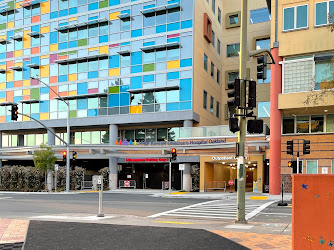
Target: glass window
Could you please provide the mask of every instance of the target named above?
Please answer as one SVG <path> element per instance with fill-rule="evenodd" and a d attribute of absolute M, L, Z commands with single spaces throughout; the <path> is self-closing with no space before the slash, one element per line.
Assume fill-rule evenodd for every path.
<path fill-rule="evenodd" d="M 124 139 L 127 139 L 128 141 L 132 140 L 133 142 L 135 139 L 135 131 L 133 130 L 125 130 L 124 133 L 125 133 L 124 135 Z"/>
<path fill-rule="evenodd" d="M 179 90 L 170 90 L 172 91 L 167 91 L 167 101 L 168 103 L 175 102 L 179 102 Z"/>
<path fill-rule="evenodd" d="M 158 92 L 155 92 L 155 102 L 158 103 L 166 103 L 166 91 L 162 91 Z"/>
<path fill-rule="evenodd" d="M 179 128 L 168 128 L 168 141 L 177 141 L 179 137 Z"/>
<path fill-rule="evenodd" d="M 227 57 L 234 57 L 239 56 L 240 46 L 240 45 L 238 42 L 237 44 L 233 44 L 227 45 Z"/>
<path fill-rule="evenodd" d="M 180 21 L 180 11 L 177 9 L 173 9 L 175 10 L 170 10 L 168 11 L 167 20 L 168 23 L 171 23 Z"/>
<path fill-rule="evenodd" d="M 208 58 L 206 54 L 204 54 L 204 68 L 207 72 L 208 68 Z"/>
<path fill-rule="evenodd" d="M 221 11 L 219 7 L 218 8 L 218 21 L 221 25 Z"/>
<path fill-rule="evenodd" d="M 219 39 L 217 39 L 217 51 L 220 56 L 221 53 L 221 43 Z"/>
<path fill-rule="evenodd" d="M 296 129 L 297 127 L 297 133 L 309 133 L 309 116 L 297 116 L 297 124 Z"/>
<path fill-rule="evenodd" d="M 334 114 L 328 114 L 326 118 L 326 132 L 334 132 Z"/>
<path fill-rule="evenodd" d="M 216 105 L 216 117 L 219 118 L 220 116 L 220 104 L 217 100 Z"/>
<path fill-rule="evenodd" d="M 203 108 L 206 109 L 207 109 L 207 93 L 205 90 L 203 93 Z"/>
<path fill-rule="evenodd" d="M 295 124 L 294 117 L 283 117 L 283 134 L 287 134 L 294 133 L 294 126 Z"/>
<path fill-rule="evenodd" d="M 284 22 L 283 26 L 283 30 L 289 30 L 301 28 L 304 28 L 308 26 L 308 5 L 303 5 L 289 8 L 285 8 L 283 12 L 284 16 L 283 20 Z"/>
<path fill-rule="evenodd" d="M 167 141 L 167 128 L 158 128 L 157 131 L 157 141 Z"/>
<path fill-rule="evenodd" d="M 257 39 L 256 42 L 256 50 L 261 49 L 266 49 L 270 50 L 270 38 L 267 38 L 263 39 Z"/>
<path fill-rule="evenodd" d="M 250 10 L 250 23 L 253 24 L 264 22 L 270 21 L 270 16 L 268 8 L 261 8 L 263 9 Z"/>
<path fill-rule="evenodd" d="M 232 25 L 238 24 L 238 18 L 239 18 L 238 14 L 234 14 L 236 15 L 230 15 L 229 18 L 229 24 Z"/>
<path fill-rule="evenodd" d="M 270 117 L 270 101 L 266 102 L 258 102 L 258 117 Z"/>
<path fill-rule="evenodd" d="M 311 133 L 322 132 L 324 132 L 324 116 L 320 115 L 313 115 L 315 116 L 311 116 Z"/>
<path fill-rule="evenodd" d="M 215 4 L 216 6 L 215 1 L 216 0 L 212 0 L 212 10 L 214 14 L 215 12 Z"/>
<path fill-rule="evenodd" d="M 239 76 L 239 72 L 228 72 L 228 82 L 234 82 L 236 78 L 237 79 Z"/>
<path fill-rule="evenodd" d="M 284 93 L 298 92 L 305 91 L 309 91 L 310 89 L 310 82 L 313 76 L 313 72 L 314 62 L 312 58 L 311 60 L 299 61 L 284 64 Z"/>
<path fill-rule="evenodd" d="M 333 62 L 329 61 L 319 61 L 315 62 L 315 90 L 334 88 L 333 83 L 329 83 L 334 79 L 333 71 L 334 73 L 334 66 Z"/>
<path fill-rule="evenodd" d="M 319 161 L 315 160 L 308 161 L 310 160 L 306 161 L 306 169 L 307 167 L 306 172 L 308 174 L 317 174 L 318 172 L 318 162 Z"/>
<path fill-rule="evenodd" d="M 217 83 L 220 84 L 221 82 L 221 75 L 220 70 L 217 69 Z"/>
<path fill-rule="evenodd" d="M 91 133 L 89 132 L 82 132 L 82 144 L 91 144 Z"/>
<path fill-rule="evenodd" d="M 92 144 L 99 144 L 101 143 L 100 139 L 101 139 L 100 131 L 92 131 L 91 134 L 92 140 Z"/>
<path fill-rule="evenodd" d="M 215 47 L 215 33 L 212 29 L 212 46 Z"/>
<path fill-rule="evenodd" d="M 157 138 L 156 137 L 156 129 L 146 129 L 146 141 L 149 142 L 156 142 Z"/>
<path fill-rule="evenodd" d="M 143 104 L 153 104 L 154 102 L 154 94 L 153 92 L 149 92 L 147 93 L 143 93 Z"/>
<path fill-rule="evenodd" d="M 131 100 L 130 105 L 141 105 L 142 103 L 142 93 L 136 94 L 131 93 L 131 98 L 130 96 Z"/>
<path fill-rule="evenodd" d="M 213 115 L 214 109 L 214 99 L 211 95 L 210 100 L 210 113 L 212 113 Z"/>
<path fill-rule="evenodd" d="M 211 77 L 214 78 L 214 65 L 212 61 L 211 64 Z"/>
<path fill-rule="evenodd" d="M 331 169 L 332 169 L 331 173 L 334 174 L 334 160 L 332 160 L 332 162 Z"/>
<path fill-rule="evenodd" d="M 140 140 L 145 140 L 145 129 L 136 129 L 135 132 L 135 138 L 137 141 Z"/>

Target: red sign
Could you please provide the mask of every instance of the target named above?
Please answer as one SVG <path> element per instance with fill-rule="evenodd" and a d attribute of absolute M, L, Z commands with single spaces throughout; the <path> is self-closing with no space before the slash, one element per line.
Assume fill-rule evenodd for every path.
<path fill-rule="evenodd" d="M 229 180 L 228 183 L 230 186 L 234 184 L 233 180 Z"/>
<path fill-rule="evenodd" d="M 126 158 L 125 161 L 128 162 L 169 162 L 169 158 L 142 158 L 136 159 Z"/>
<path fill-rule="evenodd" d="M 166 190 L 168 187 L 169 189 L 169 184 L 166 180 L 165 185 Z"/>
<path fill-rule="evenodd" d="M 130 181 L 124 181 L 124 187 L 130 187 Z"/>

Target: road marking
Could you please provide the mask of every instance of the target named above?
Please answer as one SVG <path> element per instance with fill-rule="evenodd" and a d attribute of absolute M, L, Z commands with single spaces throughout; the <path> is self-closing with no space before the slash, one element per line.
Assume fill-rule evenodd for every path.
<path fill-rule="evenodd" d="M 193 224 L 195 223 L 183 222 L 179 222 L 165 221 L 153 221 L 156 223 L 161 223 L 176 224 Z"/>
<path fill-rule="evenodd" d="M 171 193 L 172 195 L 185 194 L 190 193 L 188 192 L 175 192 Z"/>
<path fill-rule="evenodd" d="M 0 200 L 8 199 L 12 199 L 14 197 L 1 197 Z"/>
<path fill-rule="evenodd" d="M 269 197 L 263 196 L 253 196 L 248 199 L 252 200 L 265 200 Z"/>
<path fill-rule="evenodd" d="M 73 216 L 69 216 L 51 215 L 45 215 L 41 216 L 34 216 L 29 218 L 34 219 L 52 219 L 69 220 L 86 220 L 93 221 L 107 219 L 113 218 L 116 216 L 107 216 L 103 217 L 91 216 L 82 217 L 76 216 L 78 217 Z"/>
<path fill-rule="evenodd" d="M 262 214 L 275 215 L 287 215 L 292 216 L 292 214 L 284 213 L 260 213 Z"/>
<path fill-rule="evenodd" d="M 254 227 L 253 225 L 228 225 L 230 226 L 225 226 L 225 228 L 238 229 L 250 229 Z"/>

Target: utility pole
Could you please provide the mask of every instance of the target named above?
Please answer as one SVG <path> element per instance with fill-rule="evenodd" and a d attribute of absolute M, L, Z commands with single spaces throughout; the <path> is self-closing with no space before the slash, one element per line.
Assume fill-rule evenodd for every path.
<path fill-rule="evenodd" d="M 238 109 L 239 119 L 239 123 L 240 129 L 238 133 L 237 172 L 237 177 L 238 181 L 237 186 L 237 216 L 236 223 L 247 223 L 245 216 L 245 168 L 244 162 L 245 144 L 246 122 L 246 117 L 242 116 L 244 111 L 242 109 Z M 246 106 L 245 100 L 246 92 L 246 62 L 248 58 L 247 49 L 247 0 L 241 0 L 241 25 L 240 44 L 240 48 L 239 61 L 240 59 L 239 67 L 240 89 L 240 94 L 241 106 L 244 107 Z"/>

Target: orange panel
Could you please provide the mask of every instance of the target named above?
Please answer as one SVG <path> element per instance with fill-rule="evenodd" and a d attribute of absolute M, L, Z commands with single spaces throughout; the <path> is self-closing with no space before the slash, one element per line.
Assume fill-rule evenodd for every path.
<path fill-rule="evenodd" d="M 49 82 L 52 83 L 57 83 L 58 81 L 57 76 L 54 76 L 50 77 L 50 78 Z"/>
<path fill-rule="evenodd" d="M 30 95 L 25 95 L 27 96 L 23 96 L 23 100 L 30 100 L 30 98 L 31 100 Z"/>
<path fill-rule="evenodd" d="M 22 87 L 22 81 L 14 81 L 14 87 Z"/>
<path fill-rule="evenodd" d="M 35 17 L 31 17 L 31 23 L 40 22 L 40 16 L 33 16 Z"/>
<path fill-rule="evenodd" d="M 50 91 L 50 98 L 51 100 L 55 98 L 56 97 L 58 96 L 52 91 Z M 57 94 L 58 90 L 58 87 L 56 86 L 52 86 L 49 88 L 53 89 Z"/>
<path fill-rule="evenodd" d="M 0 116 L 0 123 L 5 123 L 6 119 L 6 117 L 4 116 Z"/>
<path fill-rule="evenodd" d="M 62 56 L 58 56 L 58 60 L 67 59 L 68 59 L 68 55 L 64 55 Z"/>
<path fill-rule="evenodd" d="M 68 94 L 68 92 L 59 92 L 59 94 L 58 92 L 59 96 L 67 96 Z"/>
<path fill-rule="evenodd" d="M 35 48 L 31 48 L 31 54 L 36 54 L 40 53 L 40 47 L 33 47 Z"/>
<path fill-rule="evenodd" d="M 10 67 L 14 66 L 14 62 L 12 61 L 7 61 L 6 64 L 6 68 L 7 66 L 6 70 L 10 70 Z"/>
<path fill-rule="evenodd" d="M 13 102 L 13 91 L 7 91 L 6 94 L 6 101 L 9 102 Z"/>

